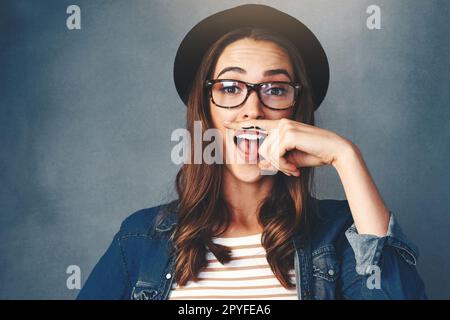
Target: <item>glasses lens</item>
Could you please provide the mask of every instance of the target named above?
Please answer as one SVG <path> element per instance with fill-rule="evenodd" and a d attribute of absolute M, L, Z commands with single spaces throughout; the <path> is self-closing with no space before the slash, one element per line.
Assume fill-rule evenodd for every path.
<path fill-rule="evenodd" d="M 261 86 L 260 91 L 260 96 L 263 103 L 269 107 L 277 109 L 289 108 L 293 105 L 295 98 L 295 89 L 292 85 L 285 83 L 279 83 L 273 82 L 275 83 L 267 83 Z"/>
<path fill-rule="evenodd" d="M 245 99 L 247 93 L 247 89 L 245 84 L 237 81 L 228 81 L 224 80 L 226 81 L 222 81 L 214 83 L 211 89 L 212 97 L 215 103 L 220 106 L 227 107 L 232 107 L 240 105 Z"/>

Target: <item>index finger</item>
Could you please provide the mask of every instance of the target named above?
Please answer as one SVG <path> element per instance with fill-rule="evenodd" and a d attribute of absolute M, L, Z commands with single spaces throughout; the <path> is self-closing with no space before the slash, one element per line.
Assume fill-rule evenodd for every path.
<path fill-rule="evenodd" d="M 253 129 L 265 131 L 269 132 L 271 130 L 277 127 L 278 121 L 278 120 L 255 119 L 254 119 L 250 120 L 238 121 L 224 121 L 223 124 L 226 128 L 237 130 L 242 129 Z"/>

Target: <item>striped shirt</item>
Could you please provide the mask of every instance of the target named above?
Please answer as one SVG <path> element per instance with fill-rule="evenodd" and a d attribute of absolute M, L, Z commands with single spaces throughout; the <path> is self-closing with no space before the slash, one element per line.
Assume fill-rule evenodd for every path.
<path fill-rule="evenodd" d="M 295 287 L 288 290 L 282 286 L 270 268 L 266 258 L 266 252 L 261 243 L 261 239 L 262 233 L 253 235 L 240 237 L 217 238 L 211 238 L 214 243 L 222 244 L 231 248 L 231 261 L 223 265 L 216 258 L 208 249 L 207 254 L 207 259 L 208 263 L 207 268 L 203 269 L 199 274 L 199 282 L 188 281 L 186 285 L 180 288 L 174 280 L 168 299 L 172 300 L 211 299 L 260 299 L 283 300 L 297 300 L 298 298 Z M 295 271 L 291 270 L 289 274 L 291 275 L 291 282 L 295 285 Z"/>

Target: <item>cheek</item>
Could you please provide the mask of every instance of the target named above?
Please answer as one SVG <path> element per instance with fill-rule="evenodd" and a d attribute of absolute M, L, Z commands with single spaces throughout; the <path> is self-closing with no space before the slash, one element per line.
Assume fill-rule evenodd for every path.
<path fill-rule="evenodd" d="M 231 121 L 235 120 L 236 116 L 235 112 L 223 108 L 219 108 L 215 106 L 210 106 L 210 112 L 213 124 L 215 128 L 220 128 L 220 129 L 224 128 L 223 126 L 223 122 L 227 120 Z"/>
<path fill-rule="evenodd" d="M 281 111 L 267 110 L 265 113 L 265 118 L 271 120 L 276 120 L 284 118 L 292 119 L 294 115 L 293 110 L 295 110 L 291 108 L 291 109 Z"/>

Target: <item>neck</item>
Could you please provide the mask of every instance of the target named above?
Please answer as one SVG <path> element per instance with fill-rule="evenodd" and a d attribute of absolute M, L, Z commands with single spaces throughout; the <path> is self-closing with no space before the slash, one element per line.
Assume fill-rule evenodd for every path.
<path fill-rule="evenodd" d="M 261 203 L 269 194 L 272 189 L 273 183 L 273 176 L 266 176 L 262 179 L 256 182 L 249 183 L 238 180 L 227 170 L 225 170 L 223 182 L 224 198 L 231 210 L 231 222 L 230 226 L 224 234 L 229 237 L 236 236 L 241 236 L 250 234 L 254 234 L 262 232 L 262 226 L 259 225 L 258 218 L 259 207 Z"/>

